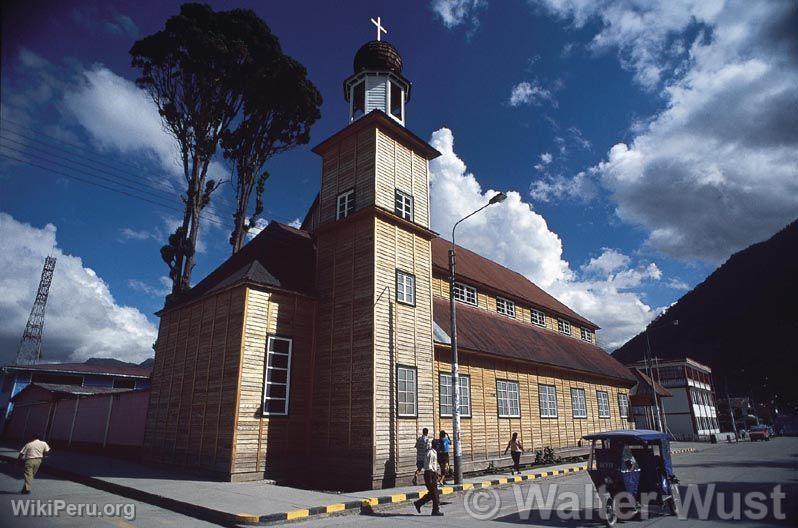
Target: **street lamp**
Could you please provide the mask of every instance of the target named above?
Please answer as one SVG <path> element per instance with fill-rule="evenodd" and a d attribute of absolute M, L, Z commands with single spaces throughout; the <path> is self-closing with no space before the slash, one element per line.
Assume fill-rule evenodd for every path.
<path fill-rule="evenodd" d="M 499 192 L 490 199 L 488 203 L 457 221 L 452 228 L 452 246 L 449 253 L 450 289 L 450 336 L 452 360 L 452 407 L 454 462 L 454 476 L 455 484 L 462 484 L 463 475 L 461 461 L 462 453 L 460 439 L 460 411 L 458 355 L 457 342 L 456 306 L 454 291 L 456 279 L 455 270 L 455 229 L 460 223 L 491 205 L 504 201 L 507 197 L 505 193 Z"/>

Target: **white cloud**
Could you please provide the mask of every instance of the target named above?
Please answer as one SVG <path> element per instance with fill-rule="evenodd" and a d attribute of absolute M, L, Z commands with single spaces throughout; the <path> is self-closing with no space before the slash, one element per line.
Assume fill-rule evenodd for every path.
<path fill-rule="evenodd" d="M 107 284 L 78 257 L 64 253 L 56 245 L 56 228 L 52 223 L 40 228 L 19 222 L 8 214 L 0 213 L 0 292 L 0 342 L 2 346 L 4 362 L 12 361 L 35 296 L 45 256 L 52 252 L 57 261 L 46 312 L 46 321 L 43 334 L 43 347 L 44 361 L 82 361 L 90 357 L 112 357 L 122 360 L 139 362 L 152 355 L 151 346 L 156 337 L 156 328 L 137 308 L 119 305 L 113 297 Z"/>
<path fill-rule="evenodd" d="M 150 296 L 158 298 L 163 298 L 172 291 L 172 282 L 170 278 L 165 276 L 159 277 L 159 286 L 154 286 L 148 283 L 138 279 L 128 279 L 127 284 L 131 289 L 142 292 Z"/>
<path fill-rule="evenodd" d="M 574 177 L 568 177 L 561 174 L 546 174 L 540 179 L 533 181 L 530 186 L 530 195 L 533 200 L 542 201 L 546 202 L 566 198 L 574 199 L 583 202 L 587 202 L 593 199 L 597 193 L 597 189 L 595 184 L 592 180 L 584 171 L 580 171 Z M 539 170 L 538 166 L 534 167 Z"/>
<path fill-rule="evenodd" d="M 654 263 L 632 266 L 631 258 L 616 250 L 604 249 L 602 255 L 590 260 L 575 273 L 563 258 L 562 242 L 558 235 L 550 230 L 544 218 L 533 210 L 518 192 L 510 191 L 506 200 L 470 218 L 458 227 L 457 243 L 496 261 L 522 274 L 603 328 L 599 335 L 600 343 L 608 349 L 617 347 L 644 328 L 658 312 L 645 303 L 636 289 L 648 281 L 660 281 L 662 273 Z M 433 133 L 430 143 L 443 154 L 430 163 L 432 228 L 447 237 L 456 221 L 485 204 L 497 191 L 483 189 L 473 174 L 468 172 L 465 164 L 455 152 L 452 131 L 443 128 Z"/>
<path fill-rule="evenodd" d="M 178 162 L 179 155 L 174 139 L 163 128 L 161 118 L 155 105 L 148 95 L 131 81 L 119 76 L 102 66 L 97 66 L 83 72 L 81 81 L 67 90 L 64 96 L 65 107 L 89 133 L 98 147 L 103 150 L 115 150 L 124 154 L 143 154 L 154 157 L 171 175 L 182 177 L 182 169 Z"/>
<path fill-rule="evenodd" d="M 798 215 L 798 130 L 792 110 L 798 107 L 798 5 L 793 2 L 730 2 L 719 8 L 687 5 L 685 13 L 705 12 L 695 19 L 710 26 L 689 45 L 689 61 L 682 75 L 667 80 L 663 93 L 666 98 L 666 108 L 633 128 L 634 140 L 613 146 L 604 161 L 593 168 L 604 186 L 611 191 L 619 218 L 649 230 L 648 245 L 671 257 L 719 262 L 745 246 L 767 238 Z M 688 31 L 691 23 L 680 16 L 665 22 L 674 31 Z M 618 47 L 637 38 L 635 32 L 619 38 Z"/>
<path fill-rule="evenodd" d="M 153 232 L 146 230 L 137 230 L 125 227 L 119 230 L 122 239 L 127 240 L 145 240 L 150 239 L 157 240 L 160 238 L 158 233 Z"/>
<path fill-rule="evenodd" d="M 549 152 L 545 152 L 540 154 L 540 159 L 543 164 L 549 164 L 551 163 L 553 159 L 553 155 Z"/>
<path fill-rule="evenodd" d="M 450 29 L 462 25 L 469 25 L 475 28 L 478 24 L 478 13 L 487 6 L 486 0 L 432 0 L 430 6 L 433 11 L 441 20 L 446 27 Z"/>
<path fill-rule="evenodd" d="M 557 104 L 550 89 L 545 88 L 537 81 L 529 82 L 525 81 L 517 84 L 512 88 L 510 97 L 508 101 L 510 106 L 515 107 L 522 105 L 533 105 L 538 106 L 547 101 L 556 107 Z"/>

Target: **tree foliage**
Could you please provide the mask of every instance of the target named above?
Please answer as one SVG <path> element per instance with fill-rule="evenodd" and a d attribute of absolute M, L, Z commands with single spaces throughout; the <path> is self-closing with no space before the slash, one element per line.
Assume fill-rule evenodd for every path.
<path fill-rule="evenodd" d="M 246 88 L 242 119 L 234 130 L 225 133 L 222 142 L 225 157 L 233 161 L 236 180 L 236 209 L 233 214 L 234 226 L 230 239 L 234 253 L 240 249 L 245 235 L 263 209 L 262 193 L 269 173 L 262 168 L 272 156 L 309 141 L 310 127 L 320 116 L 321 95 L 307 77 L 306 69 L 296 61 L 282 53 L 278 45 L 262 50 L 257 62 L 262 67 Z M 251 218 L 246 218 L 250 199 L 254 190 L 256 199 Z"/>
<path fill-rule="evenodd" d="M 140 71 L 136 84 L 148 92 L 157 106 L 165 128 L 175 139 L 179 150 L 186 187 L 183 195 L 184 213 L 182 221 L 160 253 L 170 269 L 173 295 L 189 288 L 202 210 L 210 204 L 212 194 L 222 182 L 209 177 L 208 170 L 223 136 L 228 138 L 227 143 L 240 145 L 234 155 L 244 158 L 248 150 L 245 133 L 257 134 L 265 130 L 279 141 L 307 141 L 306 131 L 294 132 L 293 121 L 270 117 L 265 119 L 272 125 L 266 127 L 257 119 L 243 128 L 248 116 L 261 115 L 264 97 L 254 86 L 259 85 L 273 91 L 270 85 L 290 79 L 291 68 L 284 65 L 292 62 L 305 79 L 305 71 L 298 63 L 283 55 L 277 39 L 252 10 L 213 11 L 209 6 L 201 4 L 183 4 L 179 14 L 168 19 L 163 29 L 136 42 L 131 49 L 132 65 Z M 256 174 L 254 188 L 262 188 L 265 176 Z M 293 104 L 303 99 L 279 98 L 282 104 Z M 233 122 L 238 123 L 239 135 L 229 131 Z M 243 163 L 242 168 L 253 166 L 259 159 Z M 273 115 L 282 116 L 292 112 L 280 110 Z M 239 193 L 248 203 L 250 193 Z M 287 72 L 278 77 L 275 72 Z"/>

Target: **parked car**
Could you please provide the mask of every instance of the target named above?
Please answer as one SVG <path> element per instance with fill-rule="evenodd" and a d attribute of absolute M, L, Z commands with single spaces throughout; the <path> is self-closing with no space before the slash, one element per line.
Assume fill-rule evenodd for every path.
<path fill-rule="evenodd" d="M 752 426 L 749 432 L 749 436 L 751 441 L 758 441 L 760 440 L 769 441 L 771 436 L 770 431 L 768 426 L 763 425 Z"/>

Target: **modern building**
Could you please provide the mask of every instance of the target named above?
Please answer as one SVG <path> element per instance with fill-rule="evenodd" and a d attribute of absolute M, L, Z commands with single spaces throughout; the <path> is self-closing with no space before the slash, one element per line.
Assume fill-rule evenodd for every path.
<path fill-rule="evenodd" d="M 402 74 L 402 57 L 388 41 L 367 42 L 355 55 L 353 75 L 344 82 L 345 99 L 350 103 L 348 125 L 312 149 L 321 159 L 320 191 L 299 229 L 274 222 L 187 293 L 169 303 L 161 312 L 144 446 L 148 459 L 210 470 L 230 480 L 260 479 L 273 474 L 306 484 L 348 489 L 390 487 L 410 480 L 415 470 L 415 440 L 422 428 L 450 430 L 452 408 L 447 261 L 448 243 L 430 229 L 429 162 L 440 154 L 405 126 L 410 84 Z M 596 326 L 519 274 L 458 246 L 457 314 L 461 371 L 460 394 L 464 467 L 471 470 L 509 462 L 501 453 L 512 432 L 517 432 L 528 450 L 577 446 L 583 434 L 629 426 L 628 390 L 636 381 L 627 369 L 595 344 Z"/>
<path fill-rule="evenodd" d="M 32 383 L 45 383 L 81 387 L 143 389 L 149 387 L 152 368 L 113 362 L 89 363 L 43 363 L 32 365 L 8 365 L 0 368 L 0 408 L 3 412 L 0 416 L 0 430 L 1 432 L 13 408 L 12 398 Z"/>
<path fill-rule="evenodd" d="M 631 411 L 636 428 L 654 430 L 664 430 L 665 411 L 662 403 L 664 398 L 671 398 L 673 394 L 656 381 L 651 379 L 641 368 L 630 368 L 637 381 L 630 391 L 630 397 Z"/>
<path fill-rule="evenodd" d="M 679 440 L 706 440 L 712 435 L 720 432 L 716 402 L 713 386 L 711 368 L 689 358 L 664 360 L 656 359 L 651 362 L 651 377 L 659 384 L 670 392 L 672 396 L 660 400 L 664 413 L 664 426 Z M 645 373 L 649 371 L 644 360 L 630 365 L 631 368 L 636 368 Z"/>

